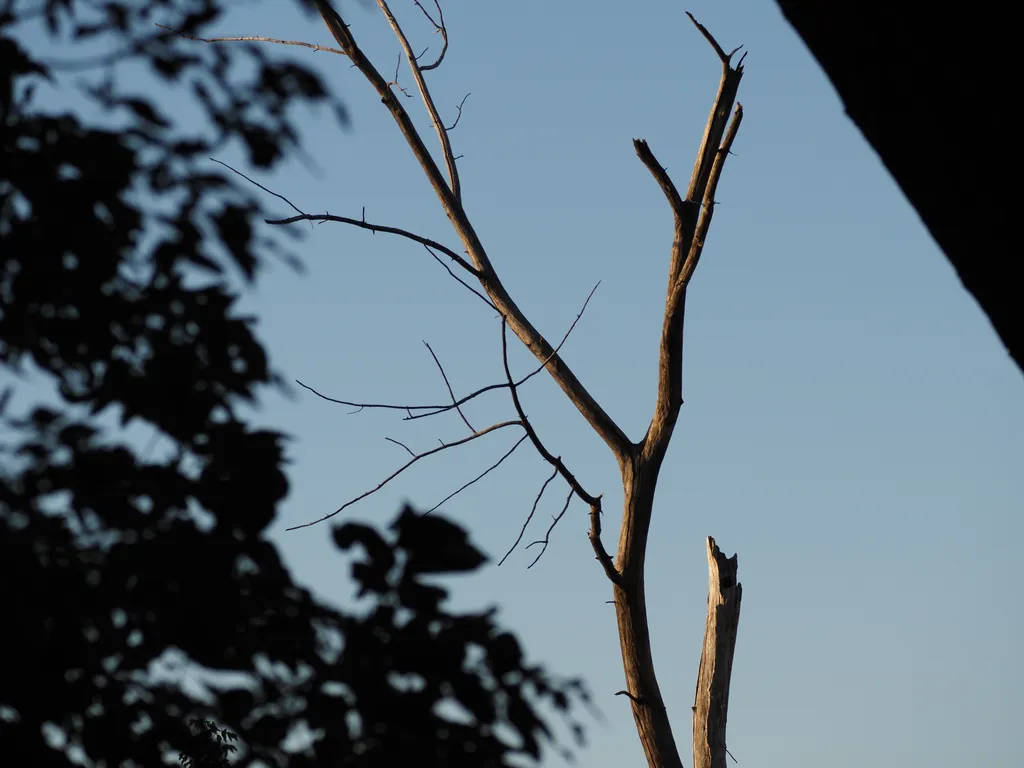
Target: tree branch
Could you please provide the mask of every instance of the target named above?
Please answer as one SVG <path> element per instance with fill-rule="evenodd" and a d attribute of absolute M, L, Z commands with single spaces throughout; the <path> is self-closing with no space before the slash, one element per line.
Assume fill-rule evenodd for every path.
<path fill-rule="evenodd" d="M 732 54 L 726 54 L 706 29 L 690 16 L 691 20 L 711 44 L 722 62 L 723 70 L 717 95 L 708 119 L 685 199 L 681 199 L 673 183 L 644 141 L 635 141 L 634 145 L 638 155 L 664 192 L 673 212 L 674 232 L 659 358 L 658 386 L 655 409 L 640 451 L 645 463 L 659 466 L 672 435 L 682 402 L 682 363 L 686 289 L 700 255 L 711 218 L 718 180 L 742 118 L 742 108 L 738 107 L 733 117 L 729 118 L 743 71 L 742 58 L 735 68 L 730 65 Z"/>
<path fill-rule="evenodd" d="M 574 490 L 570 490 L 568 494 L 561 510 L 558 515 L 554 517 L 545 534 L 544 539 L 535 541 L 528 544 L 526 548 L 539 544 L 541 545 L 541 550 L 527 568 L 532 568 L 544 554 L 550 542 L 550 536 L 555 527 L 565 514 L 572 499 L 575 494 Z"/>
<path fill-rule="evenodd" d="M 703 198 L 715 151 L 719 146 L 725 129 L 725 125 L 735 99 L 743 72 L 743 56 L 734 68 L 730 62 L 738 48 L 727 55 L 708 30 L 687 11 L 688 17 L 714 49 L 722 64 L 722 73 L 718 93 L 709 116 L 702 142 L 699 149 L 687 194 L 687 200 L 697 201 Z"/>
<path fill-rule="evenodd" d="M 463 107 L 466 101 L 471 94 L 472 93 L 467 93 L 463 98 L 461 102 L 456 107 L 458 111 L 457 116 L 455 120 L 451 126 L 447 126 L 445 130 L 450 131 L 455 129 L 461 119 L 463 112 Z"/>
<path fill-rule="evenodd" d="M 464 269 L 474 275 L 479 277 L 479 271 L 451 249 L 433 240 L 399 228 L 369 223 L 364 219 L 360 220 L 342 216 L 331 215 L 326 214 L 303 214 L 282 219 L 264 220 L 268 225 L 285 225 L 301 221 L 325 221 L 342 223 L 361 228 L 375 233 L 378 232 L 397 235 L 442 252 Z"/>
<path fill-rule="evenodd" d="M 287 532 L 312 526 L 331 518 L 350 506 L 375 493 L 419 461 L 442 451 L 463 445 L 500 429 L 511 426 L 523 426 L 519 420 L 513 420 L 498 423 L 483 429 L 465 438 L 449 443 L 444 443 L 436 448 L 416 454 L 407 462 L 373 488 L 348 501 L 332 512 L 316 520 L 287 528 Z"/>
<path fill-rule="evenodd" d="M 558 475 L 558 471 L 556 467 L 552 473 L 545 481 L 542 485 L 535 499 L 530 512 L 523 524 L 519 534 L 514 543 L 498 563 L 499 567 L 509 557 L 521 541 L 527 527 L 535 513 L 538 505 L 547 487 Z"/>
<path fill-rule="evenodd" d="M 463 491 L 480 480 L 492 471 L 497 468 L 516 451 L 519 446 L 528 438 L 525 434 L 514 443 L 512 447 L 495 462 L 482 472 L 450 494 L 425 512 L 424 515 L 431 513 Z"/>
<path fill-rule="evenodd" d="M 513 381 L 508 362 L 506 324 L 502 317 L 502 356 L 504 368 L 514 406 L 523 426 L 539 454 L 547 462 L 566 480 L 571 490 L 570 497 L 574 493 L 589 506 L 591 513 L 591 532 L 590 539 L 596 555 L 609 579 L 615 584 L 619 584 L 621 577 L 610 556 L 604 548 L 600 536 L 601 496 L 590 495 L 567 468 L 560 457 L 556 457 L 544 446 L 525 413 L 518 395 L 518 387 Z M 554 521 L 543 541 L 544 547 L 541 554 L 545 551 L 551 530 L 564 513 L 568 505 L 568 500 L 561 513 Z M 529 567 L 539 560 L 539 555 Z"/>
<path fill-rule="evenodd" d="M 581 500 L 590 505 L 599 503 L 599 497 L 594 497 L 585 490 L 575 477 L 567 468 L 560 457 L 555 457 L 543 444 L 525 413 L 518 395 L 517 387 L 512 377 L 508 361 L 506 325 L 503 318 L 501 327 L 502 333 L 502 352 L 503 364 L 512 400 L 519 419 L 534 446 L 543 459 L 558 471 Z"/>
<path fill-rule="evenodd" d="M 438 68 L 446 55 L 449 43 L 446 25 L 444 21 L 443 10 L 438 0 L 434 0 L 434 4 L 438 14 L 438 20 L 436 21 L 418 0 L 413 0 L 414 3 L 435 28 L 435 33 L 442 34 L 443 44 L 442 49 L 438 57 L 433 63 L 426 65 L 421 65 L 420 70 L 424 72 Z"/>
<path fill-rule="evenodd" d="M 721 146 L 715 156 L 705 192 L 701 213 L 689 251 L 675 282 L 684 287 L 688 284 L 702 253 L 706 237 L 710 227 L 715 205 L 715 195 L 725 161 L 729 154 L 743 117 L 743 107 L 737 103 Z"/>
<path fill-rule="evenodd" d="M 457 400 L 452 404 L 422 405 L 365 403 L 337 399 L 327 396 L 297 379 L 297 384 L 323 400 L 360 409 L 398 410 L 410 412 L 403 420 L 415 420 L 445 413 L 472 400 L 485 393 L 510 387 L 508 382 L 487 385 Z M 555 352 L 560 350 L 578 323 L 600 283 L 599 281 L 591 291 L 578 314 L 560 341 Z M 516 388 L 521 386 L 544 369 L 544 360 L 541 365 L 515 383 Z M 424 413 L 411 414 L 411 411 L 428 411 Z"/>
<path fill-rule="evenodd" d="M 517 336 L 538 360 L 544 361 L 551 376 L 613 452 L 621 467 L 631 460 L 635 447 L 620 428 L 594 399 L 540 332 L 536 330 L 509 295 L 497 275 L 481 242 L 459 201 L 452 193 L 403 106 L 389 89 L 386 82 L 359 48 L 347 27 L 328 0 L 315 0 L 316 5 L 335 39 L 378 94 L 395 121 L 432 186 L 443 208 L 479 272 L 478 278 L 496 308 Z"/>
<path fill-rule="evenodd" d="M 442 260 L 438 256 L 429 246 L 424 245 L 424 247 L 435 261 L 443 267 L 452 278 L 484 302 L 491 309 L 497 311 L 493 303 L 483 294 L 453 272 L 451 268 Z"/>
<path fill-rule="evenodd" d="M 402 47 L 422 98 L 438 137 L 449 176 L 450 191 L 456 201 L 461 201 L 461 187 L 457 167 L 447 131 L 430 94 L 420 66 L 404 32 L 385 0 L 376 0 Z"/>
<path fill-rule="evenodd" d="M 422 341 L 430 353 L 443 378 L 452 401 L 452 406 L 457 412 L 460 417 L 471 433 L 476 433 L 475 429 L 470 423 L 461 408 L 460 404 L 458 404 L 448 378 L 439 360 L 430 345 L 426 341 Z"/>
<path fill-rule="evenodd" d="M 170 31 L 182 38 L 193 41 L 207 43 L 234 42 L 265 42 L 275 44 L 299 46 L 316 51 L 322 51 L 342 55 L 346 55 L 345 51 L 340 49 L 313 44 L 301 41 L 286 40 L 261 36 L 244 36 L 205 38 L 187 35 L 165 25 L 156 24 L 157 27 Z"/>

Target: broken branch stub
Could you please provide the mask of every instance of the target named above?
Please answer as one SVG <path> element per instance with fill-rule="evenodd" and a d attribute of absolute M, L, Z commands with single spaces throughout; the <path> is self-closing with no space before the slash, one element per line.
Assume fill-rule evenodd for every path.
<path fill-rule="evenodd" d="M 742 590 L 737 580 L 738 561 L 737 555 L 727 558 L 718 547 L 712 537 L 707 537 L 707 550 L 709 573 L 709 591 L 706 626 L 693 710 L 693 754 L 694 768 L 725 768 L 727 752 L 726 727 L 731 673 L 737 636 Z"/>

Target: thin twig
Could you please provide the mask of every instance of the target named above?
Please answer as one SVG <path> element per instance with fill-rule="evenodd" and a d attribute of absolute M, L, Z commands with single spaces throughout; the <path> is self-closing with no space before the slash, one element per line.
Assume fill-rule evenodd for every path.
<path fill-rule="evenodd" d="M 461 119 L 463 112 L 463 106 L 465 102 L 472 93 L 467 93 L 463 98 L 459 105 L 457 105 L 458 114 L 455 120 L 451 126 L 446 127 L 445 131 L 450 131 L 454 129 L 458 124 Z"/>
<path fill-rule="evenodd" d="M 226 163 L 211 157 L 210 160 L 221 165 L 250 183 L 271 195 L 283 201 L 299 214 L 305 216 L 305 212 L 300 209 L 295 205 L 286 197 L 269 189 Z"/>
<path fill-rule="evenodd" d="M 446 270 L 451 277 L 483 301 L 493 310 L 498 311 L 491 300 L 453 272 L 451 268 L 433 252 L 430 247 L 424 244 L 424 247 L 432 257 L 436 261 Z"/>
<path fill-rule="evenodd" d="M 415 457 L 416 455 L 408 446 L 401 442 L 396 439 L 386 436 L 385 440 L 401 447 L 407 451 L 409 455 Z"/>
<path fill-rule="evenodd" d="M 401 54 L 398 54 L 396 65 L 396 72 L 393 80 L 388 82 L 389 86 L 394 86 L 409 99 L 412 95 L 408 93 L 406 89 L 401 86 L 398 81 L 402 57 Z"/>
<path fill-rule="evenodd" d="M 557 346 L 552 351 L 548 358 L 528 374 L 514 384 L 517 387 L 521 386 L 545 369 L 546 365 L 557 355 L 580 320 L 592 297 L 601 283 L 599 280 L 590 292 L 579 312 Z M 510 384 L 506 383 L 488 385 L 459 400 L 458 404 L 461 405 L 478 396 L 492 390 L 508 388 Z M 408 420 L 414 420 L 429 417 L 450 410 L 453 406 L 445 406 L 435 412 L 423 413 L 409 416 Z"/>
<path fill-rule="evenodd" d="M 506 554 L 502 557 L 498 564 L 500 566 L 512 553 L 520 543 L 525 533 L 526 529 L 533 517 L 540 501 L 547 487 L 558 475 L 557 467 L 542 485 L 534 501 L 529 514 L 524 522 L 517 538 Z"/>
<path fill-rule="evenodd" d="M 378 409 L 408 411 L 417 410 L 431 410 L 450 409 L 451 406 L 443 405 L 414 405 L 392 404 L 364 403 L 359 403 L 333 398 L 326 395 L 299 380 L 294 380 L 297 384 L 325 401 L 348 406 L 360 409 Z"/>
<path fill-rule="evenodd" d="M 726 54 L 724 50 L 705 26 L 698 22 L 695 18 L 689 11 L 684 11 L 692 22 L 714 49 L 722 63 L 728 67 L 732 54 Z M 739 48 L 733 51 L 734 54 Z"/>
<path fill-rule="evenodd" d="M 522 424 L 539 454 L 564 478 L 570 487 L 570 498 L 574 494 L 590 506 L 591 524 L 590 540 L 596 556 L 610 581 L 617 585 L 621 583 L 621 576 L 603 545 L 600 535 L 601 495 L 593 496 L 586 491 L 562 461 L 561 457 L 556 457 L 550 453 L 542 443 L 525 413 L 518 396 L 518 386 L 513 382 L 508 362 L 506 324 L 503 316 L 502 321 L 502 359 L 513 403 Z M 544 540 L 544 550 L 551 531 L 564 514 L 564 507 L 562 513 L 555 519 Z"/>
<path fill-rule="evenodd" d="M 544 539 L 529 543 L 526 548 L 539 544 L 541 545 L 541 550 L 527 568 L 530 569 L 536 564 L 546 551 L 550 540 L 550 536 L 558 522 L 560 521 L 566 512 L 575 492 L 571 489 L 562 508 L 558 515 L 554 517 L 551 524 L 547 530 Z"/>
<path fill-rule="evenodd" d="M 447 496 L 435 505 L 422 514 L 427 515 L 437 510 L 441 506 L 460 493 L 483 478 L 492 471 L 497 468 L 508 458 L 512 455 L 515 451 L 528 437 L 524 434 L 513 446 L 494 463 L 475 477 Z"/>
<path fill-rule="evenodd" d="M 434 4 L 437 11 L 439 21 L 435 21 L 434 19 L 418 0 L 413 0 L 414 3 L 435 28 L 435 33 L 442 34 L 443 44 L 441 52 L 436 60 L 432 63 L 428 65 L 423 65 L 419 68 L 424 72 L 438 68 L 442 62 L 446 54 L 449 43 L 447 29 L 444 20 L 442 8 L 438 0 L 434 0 Z"/>
<path fill-rule="evenodd" d="M 455 396 L 448 378 L 438 358 L 429 344 L 426 340 L 422 341 L 430 353 L 436 365 L 442 376 L 447 388 L 452 401 L 452 405 L 455 409 L 460 417 L 471 433 L 476 433 L 475 429 L 468 420 L 461 408 L 461 406 L 457 404 Z"/>
<path fill-rule="evenodd" d="M 526 431 L 536 449 L 543 459 L 558 471 L 577 495 L 588 505 L 597 503 L 599 497 L 593 496 L 586 491 L 575 477 L 568 469 L 559 457 L 554 456 L 543 444 L 526 415 L 518 395 L 518 387 L 512 377 L 508 362 L 507 345 L 507 324 L 503 318 L 501 327 L 503 364 L 513 403 L 519 417 L 519 421 Z"/>
<path fill-rule="evenodd" d="M 441 252 L 457 263 L 464 269 L 475 276 L 479 276 L 479 271 L 472 265 L 451 249 L 433 240 L 399 228 L 374 224 L 362 220 L 328 214 L 305 214 L 281 219 L 265 220 L 265 223 L 272 225 L 285 225 L 304 220 L 309 221 L 327 221 L 347 224 L 371 231 L 397 235 L 432 248 Z"/>
<path fill-rule="evenodd" d="M 449 188 L 455 201 L 461 201 L 461 187 L 455 158 L 448 135 L 422 73 L 422 69 L 418 62 L 405 34 L 385 0 L 377 0 L 377 4 L 385 16 L 403 50 L 424 104 L 438 137 L 449 176 Z"/>
<path fill-rule="evenodd" d="M 312 526 L 331 518 L 338 514 L 348 507 L 375 493 L 419 461 L 447 449 L 460 446 L 503 428 L 511 426 L 522 426 L 518 420 L 497 423 L 477 432 L 470 436 L 415 455 L 407 462 L 373 488 L 348 501 L 332 512 L 316 520 L 287 528 L 287 532 Z"/>
<path fill-rule="evenodd" d="M 488 385 L 477 390 L 451 404 L 418 405 L 398 404 L 363 403 L 334 398 L 326 395 L 299 380 L 294 380 L 297 384 L 325 401 L 360 409 L 400 410 L 409 413 L 403 420 L 415 420 L 444 413 L 464 404 L 487 392 L 509 388 L 508 382 Z M 591 291 L 578 314 L 552 353 L 556 354 L 568 340 L 569 336 L 581 318 L 589 302 L 600 283 L 599 281 Z M 539 366 L 514 384 L 517 387 L 521 386 L 543 370 L 548 361 L 543 361 Z M 412 411 L 422 412 L 413 415 Z"/>
<path fill-rule="evenodd" d="M 265 42 L 275 44 L 290 45 L 304 47 L 316 51 L 322 51 L 342 55 L 347 55 L 345 51 L 340 49 L 299 41 L 278 39 L 264 36 L 245 36 L 206 38 L 187 35 L 167 26 L 156 24 L 155 26 L 171 32 L 185 39 L 205 43 L 238 42 Z"/>

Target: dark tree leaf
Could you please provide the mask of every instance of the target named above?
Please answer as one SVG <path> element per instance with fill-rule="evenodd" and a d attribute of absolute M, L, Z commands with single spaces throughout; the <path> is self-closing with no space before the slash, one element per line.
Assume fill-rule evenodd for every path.
<path fill-rule="evenodd" d="M 415 573 L 453 573 L 475 570 L 488 560 L 482 553 L 470 544 L 465 532 L 455 524 L 439 516 L 433 515 L 421 515 L 406 506 L 394 527 L 398 532 L 398 544 L 409 551 L 409 562 L 406 568 Z"/>

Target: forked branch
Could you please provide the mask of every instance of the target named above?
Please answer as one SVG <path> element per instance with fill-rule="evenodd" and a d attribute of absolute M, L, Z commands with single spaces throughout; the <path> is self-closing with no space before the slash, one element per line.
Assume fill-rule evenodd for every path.
<path fill-rule="evenodd" d="M 361 410 L 365 409 L 392 410 L 405 411 L 408 415 L 402 420 L 416 420 L 445 413 L 457 408 L 486 393 L 498 390 L 508 389 L 510 385 L 507 381 L 482 387 L 463 397 L 459 398 L 448 404 L 388 404 L 348 401 L 327 396 L 297 379 L 297 384 L 323 400 Z M 599 281 L 588 295 L 583 305 L 559 343 L 554 352 L 560 351 L 583 315 L 590 301 L 600 284 Z M 521 386 L 545 369 L 546 360 L 540 365 L 513 384 L 517 387 Z"/>
<path fill-rule="evenodd" d="M 413 453 L 411 459 L 371 489 L 347 501 L 334 511 L 316 520 L 285 529 L 290 531 L 312 526 L 329 519 L 335 516 L 347 508 L 377 492 L 422 459 L 432 456 L 445 450 L 457 447 L 473 441 L 498 430 L 512 426 L 522 426 L 521 422 L 517 420 L 499 422 L 483 429 L 465 438 L 449 443 L 442 443 L 439 447 L 419 453 Z M 400 443 L 397 443 L 411 453 L 410 449 Z"/>
<path fill-rule="evenodd" d="M 560 514 L 554 518 L 543 540 L 532 544 L 542 544 L 542 550 L 528 567 L 532 567 L 546 550 L 551 532 L 564 515 L 572 496 L 576 495 L 590 507 L 592 525 L 590 539 L 596 555 L 608 578 L 615 584 L 619 583 L 621 577 L 610 556 L 604 548 L 600 533 L 601 496 L 594 496 L 587 492 L 565 465 L 560 456 L 554 456 L 542 443 L 524 410 L 518 394 L 518 386 L 514 383 L 508 361 L 506 323 L 502 317 L 502 354 L 503 364 L 513 403 L 520 421 L 541 457 L 566 481 L 570 488 L 570 494 Z"/>
<path fill-rule="evenodd" d="M 736 51 L 727 54 L 704 27 L 690 15 L 691 19 L 718 54 L 723 66 L 718 92 L 708 118 L 686 197 L 681 197 L 676 187 L 645 141 L 637 140 L 634 144 L 637 154 L 662 189 L 673 213 L 674 231 L 659 357 L 659 370 L 655 410 L 641 448 L 641 459 L 656 471 L 648 474 L 656 479 L 657 471 L 671 438 L 682 402 L 683 333 L 686 290 L 702 251 L 715 204 L 714 196 L 723 167 L 742 119 L 742 107 L 737 105 L 733 118 L 729 119 L 743 72 L 742 59 L 734 68 L 730 62 Z"/>
<path fill-rule="evenodd" d="M 377 0 L 378 5 L 384 14 L 402 48 L 415 81 L 438 137 L 449 176 L 449 189 L 456 201 L 461 201 L 461 186 L 456 162 L 448 134 L 427 86 L 422 70 L 404 32 L 385 0 Z M 447 34 L 445 33 L 445 50 L 447 47 Z M 435 68 L 440 64 L 441 59 L 434 63 Z M 424 9 L 420 5 L 420 9 L 429 18 Z"/>
<path fill-rule="evenodd" d="M 533 326 L 510 296 L 498 277 L 482 244 L 462 206 L 460 198 L 453 193 L 402 104 L 395 96 L 384 79 L 358 46 L 347 26 L 328 0 L 315 0 L 318 9 L 335 39 L 374 89 L 392 116 L 421 167 L 477 270 L 480 283 L 497 310 L 506 320 L 509 326 L 537 359 L 542 361 L 554 380 L 610 448 L 621 466 L 630 461 L 634 451 L 633 443 L 590 394 L 542 334 Z M 414 65 L 416 60 L 406 42 L 403 46 Z M 431 117 L 437 122 L 436 108 Z M 423 70 L 416 65 L 421 77 Z"/>

